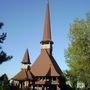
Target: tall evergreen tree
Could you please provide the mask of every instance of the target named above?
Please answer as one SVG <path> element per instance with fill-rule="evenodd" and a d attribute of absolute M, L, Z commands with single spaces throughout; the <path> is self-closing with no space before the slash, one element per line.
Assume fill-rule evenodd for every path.
<path fill-rule="evenodd" d="M 77 79 L 77 80 L 81 81 L 85 84 L 86 88 L 90 83 L 90 13 L 88 13 L 85 20 L 81 20 L 77 19 L 74 21 L 70 27 L 69 34 L 69 39 L 70 43 L 69 41 L 69 46 L 66 51 L 65 54 L 66 60 L 69 67 L 69 75 L 73 77 L 76 77 Z"/>
<path fill-rule="evenodd" d="M 7 35 L 7 33 L 0 33 L 0 64 L 2 64 L 4 62 L 10 60 L 12 58 L 12 56 L 9 56 L 6 54 L 7 53 L 2 50 L 2 45 L 4 42 L 5 39 L 6 39 L 6 35 Z M 2 22 L 0 22 L 0 30 L 2 29 L 2 26 L 5 25 Z M 0 31 L 1 32 L 1 31 Z"/>

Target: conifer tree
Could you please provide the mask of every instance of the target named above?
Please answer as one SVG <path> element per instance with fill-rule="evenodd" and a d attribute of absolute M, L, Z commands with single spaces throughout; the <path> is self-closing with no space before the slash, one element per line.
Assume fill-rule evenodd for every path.
<path fill-rule="evenodd" d="M 2 45 L 3 44 L 5 39 L 6 39 L 7 33 L 3 33 L 5 32 L 1 33 L 0 34 L 0 64 L 1 64 L 6 61 L 10 60 L 12 57 L 13 56 L 8 56 L 6 52 L 4 50 L 3 52 Z M 4 25 L 1 21 L 0 23 L 0 33 L 2 28 L 3 24 Z"/>

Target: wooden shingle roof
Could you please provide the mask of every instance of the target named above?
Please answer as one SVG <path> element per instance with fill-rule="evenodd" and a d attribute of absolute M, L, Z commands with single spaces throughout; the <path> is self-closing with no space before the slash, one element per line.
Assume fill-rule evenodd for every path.
<path fill-rule="evenodd" d="M 43 40 L 44 41 L 51 41 L 51 33 L 50 20 L 50 16 L 49 7 L 49 3 L 47 3 L 46 12 L 45 20 L 44 27 Z"/>
<path fill-rule="evenodd" d="M 24 69 L 22 70 L 12 78 L 13 80 L 20 81 L 24 81 L 31 80 L 31 82 L 34 78 L 34 76 L 30 70 L 26 70 Z"/>
<path fill-rule="evenodd" d="M 21 63 L 26 64 L 31 64 L 29 54 L 28 49 L 27 49 L 24 55 L 23 59 Z"/>
<path fill-rule="evenodd" d="M 47 50 L 42 50 L 41 54 L 40 55 L 36 60 L 34 64 L 31 66 L 31 70 L 34 75 L 37 76 L 46 76 L 49 70 L 50 70 L 51 77 L 52 76 L 62 76 L 62 72 L 55 60 L 53 56 L 49 54 L 48 54 Z"/>

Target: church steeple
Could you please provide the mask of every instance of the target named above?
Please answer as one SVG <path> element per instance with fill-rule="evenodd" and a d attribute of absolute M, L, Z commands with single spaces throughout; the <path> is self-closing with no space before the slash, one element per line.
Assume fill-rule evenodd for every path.
<path fill-rule="evenodd" d="M 21 63 L 22 63 L 21 68 L 22 69 L 30 69 L 30 63 L 31 65 L 29 54 L 28 49 L 27 49 L 24 55 L 23 59 Z"/>
<path fill-rule="evenodd" d="M 51 41 L 51 33 L 50 20 L 50 16 L 49 7 L 49 3 L 47 3 L 46 12 L 45 20 L 44 27 L 43 40 L 44 41 Z"/>
<path fill-rule="evenodd" d="M 49 6 L 49 2 L 47 2 L 46 13 L 44 27 L 43 40 L 41 42 L 41 50 L 46 49 L 49 54 L 52 54 L 52 46 L 53 42 L 51 36 L 51 30 L 50 19 L 50 15 Z"/>
<path fill-rule="evenodd" d="M 27 49 L 24 55 L 23 59 L 21 63 L 24 64 L 31 64 L 29 54 L 28 49 Z"/>

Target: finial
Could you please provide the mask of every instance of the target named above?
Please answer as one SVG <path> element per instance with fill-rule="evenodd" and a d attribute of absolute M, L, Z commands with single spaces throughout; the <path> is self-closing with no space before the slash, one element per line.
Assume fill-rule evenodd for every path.
<path fill-rule="evenodd" d="M 47 0 L 47 4 L 49 4 L 49 0 Z"/>
<path fill-rule="evenodd" d="M 49 7 L 49 0 L 47 0 L 47 4 Z"/>

